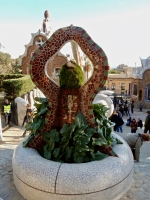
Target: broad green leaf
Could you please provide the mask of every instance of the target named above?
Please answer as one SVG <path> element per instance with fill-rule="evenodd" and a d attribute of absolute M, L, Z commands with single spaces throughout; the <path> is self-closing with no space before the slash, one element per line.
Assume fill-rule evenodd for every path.
<path fill-rule="evenodd" d="M 42 123 L 42 119 L 39 119 L 37 123 L 33 123 L 32 126 L 32 132 L 35 133 L 40 127 Z"/>
<path fill-rule="evenodd" d="M 71 148 L 65 153 L 67 153 L 66 156 L 66 161 L 70 161 L 68 160 L 72 157 L 73 149 L 74 148 Z"/>
<path fill-rule="evenodd" d="M 23 143 L 23 147 L 27 147 L 27 144 L 31 141 L 32 141 L 34 135 L 31 133 L 28 137 Z"/>
<path fill-rule="evenodd" d="M 96 133 L 96 129 L 95 129 L 91 127 L 87 127 L 85 130 L 85 134 L 87 137 L 91 137 Z"/>
<path fill-rule="evenodd" d="M 79 155 L 81 154 L 76 152 L 74 154 L 74 161 L 77 163 L 82 163 L 83 162 L 83 158 Z"/>
<path fill-rule="evenodd" d="M 39 112 L 38 111 L 38 115 L 42 115 L 46 113 L 48 111 L 47 106 L 45 107 L 42 106 Z"/>
<path fill-rule="evenodd" d="M 44 151 L 44 158 L 48 159 L 49 161 L 51 158 L 51 152 L 49 151 Z"/>
<path fill-rule="evenodd" d="M 89 143 L 91 139 L 91 137 L 83 136 L 81 138 L 81 144 L 84 145 Z"/>
<path fill-rule="evenodd" d="M 50 132 L 42 132 L 43 139 L 46 141 L 49 141 L 50 139 Z"/>
<path fill-rule="evenodd" d="M 52 129 L 50 133 L 50 137 L 53 141 L 58 142 L 60 141 L 59 133 L 56 129 Z"/>
<path fill-rule="evenodd" d="M 95 157 L 90 160 L 101 160 L 109 156 L 105 154 L 104 154 L 99 151 L 98 151 L 94 153 L 93 152 L 93 157 Z"/>
<path fill-rule="evenodd" d="M 78 152 L 82 152 L 89 151 L 89 147 L 87 145 L 83 145 L 80 147 L 79 145 L 77 149 Z M 80 154 L 80 156 L 81 156 L 81 155 Z"/>
<path fill-rule="evenodd" d="M 79 111 L 75 118 L 74 123 L 77 128 L 81 128 L 83 126 L 87 126 L 88 125 L 85 118 L 83 114 Z"/>
<path fill-rule="evenodd" d="M 96 145 L 101 146 L 107 144 L 107 141 L 102 138 L 92 138 L 92 145 Z"/>
<path fill-rule="evenodd" d="M 64 124 L 61 130 L 60 131 L 61 134 L 67 136 L 65 137 L 71 138 L 69 137 L 73 134 L 72 133 L 75 129 L 75 125 L 74 124 L 70 125 L 68 124 Z"/>
<path fill-rule="evenodd" d="M 69 143 L 69 140 L 67 138 L 63 137 L 60 143 L 60 148 L 63 153 L 66 147 Z"/>
<path fill-rule="evenodd" d="M 53 151 L 53 155 L 56 159 L 57 158 L 60 152 L 60 148 L 55 148 Z"/>

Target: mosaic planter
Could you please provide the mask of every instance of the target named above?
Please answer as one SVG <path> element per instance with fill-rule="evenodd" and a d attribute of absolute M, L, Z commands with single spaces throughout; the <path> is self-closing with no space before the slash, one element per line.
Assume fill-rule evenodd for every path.
<path fill-rule="evenodd" d="M 49 200 L 105 200 L 103 199 L 112 200 L 118 200 L 127 192 L 130 187 L 132 182 L 133 172 L 133 157 L 130 149 L 125 141 L 119 136 L 114 133 L 112 133 L 114 137 L 116 137 L 124 143 L 120 145 L 114 145 L 113 148 L 119 157 L 108 157 L 100 161 L 95 161 L 86 163 L 78 164 L 73 164 L 61 163 L 47 160 L 40 156 L 36 150 L 29 148 L 23 148 L 21 142 L 14 152 L 13 159 L 13 170 L 14 182 L 19 192 L 25 199 L 30 200 L 42 200 L 40 199 Z"/>

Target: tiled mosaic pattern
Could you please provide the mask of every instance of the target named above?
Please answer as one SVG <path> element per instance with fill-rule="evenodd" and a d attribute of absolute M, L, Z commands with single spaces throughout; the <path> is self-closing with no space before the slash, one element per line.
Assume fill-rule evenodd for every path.
<path fill-rule="evenodd" d="M 61 95 L 60 87 L 47 77 L 44 70 L 46 63 L 48 59 L 55 55 L 68 41 L 73 40 L 77 42 L 81 48 L 83 52 L 87 55 L 92 62 L 94 67 L 94 71 L 92 76 L 80 89 L 81 98 L 80 105 L 80 109 L 86 118 L 88 123 L 92 126 L 96 126 L 92 109 L 92 103 L 95 96 L 105 83 L 106 79 L 107 81 L 109 67 L 108 63 L 107 58 L 102 48 L 97 45 L 86 32 L 85 30 L 80 27 L 70 26 L 69 27 L 61 28 L 56 31 L 40 48 L 36 50 L 30 62 L 30 71 L 31 77 L 33 81 L 41 90 L 47 98 L 51 106 L 50 105 L 49 111 L 47 117 L 47 122 L 44 127 L 43 131 L 47 131 L 60 126 L 58 118 L 61 105 L 59 102 L 59 98 Z M 36 147 L 40 141 L 38 140 Z"/>
<path fill-rule="evenodd" d="M 131 151 L 127 143 L 119 136 L 113 133 L 113 136 L 121 140 L 125 144 L 118 145 L 114 145 L 114 149 L 119 156 L 120 157 L 109 157 L 103 160 L 99 161 L 95 161 L 87 163 L 77 164 L 72 164 L 60 163 L 47 160 L 42 157 L 38 154 L 36 150 L 29 148 L 23 148 L 21 143 L 17 148 L 14 153 L 13 158 L 13 168 L 14 178 L 15 184 L 18 190 L 25 199 L 31 200 L 57 200 L 61 199 L 66 200 L 102 200 L 107 199 L 116 200 L 121 198 L 127 191 L 130 187 L 132 182 L 133 170 L 133 159 Z"/>

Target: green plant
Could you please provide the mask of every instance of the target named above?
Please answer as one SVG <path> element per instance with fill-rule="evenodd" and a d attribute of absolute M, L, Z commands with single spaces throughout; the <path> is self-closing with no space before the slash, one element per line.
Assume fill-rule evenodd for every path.
<path fill-rule="evenodd" d="M 68 65 L 68 63 L 62 66 L 62 70 L 61 68 L 59 78 L 60 83 L 60 87 L 65 88 L 79 88 L 82 84 L 83 86 L 84 80 L 84 75 L 82 70 L 81 67 L 74 62 L 72 61 L 70 61 Z M 68 66 L 70 63 L 70 67 Z"/>
<path fill-rule="evenodd" d="M 116 144 L 122 144 L 122 143 L 119 139 L 115 138 L 112 137 L 111 132 L 112 132 L 111 128 L 113 125 L 113 123 L 106 117 L 106 113 L 109 108 L 106 108 L 104 105 L 100 104 L 93 104 L 92 106 L 95 118 L 98 125 L 98 132 L 102 138 L 106 141 L 106 146 L 111 146 L 114 141 L 118 143 Z"/>
<path fill-rule="evenodd" d="M 35 84 L 32 81 L 30 76 L 28 75 L 20 75 L 22 74 L 16 75 L 12 74 L 10 75 L 0 75 L 1 89 L 2 92 L 3 90 L 6 94 L 7 98 L 12 99 L 16 98 L 18 96 L 23 96 L 21 95 L 25 94 L 35 88 Z"/>
<path fill-rule="evenodd" d="M 29 136 L 25 142 L 23 142 L 23 147 L 26 147 L 28 143 L 32 140 L 33 136 L 37 136 L 38 135 L 40 130 L 44 127 L 46 114 L 47 114 L 49 104 L 48 103 L 47 99 L 45 98 L 35 97 L 35 104 L 34 104 L 36 108 L 34 111 L 33 122 L 29 122 L 25 127 L 27 131 L 30 131 L 30 135 Z"/>
<path fill-rule="evenodd" d="M 114 140 L 121 145 L 121 142 L 117 139 L 115 140 L 111 135 L 111 126 L 112 124 L 110 120 L 108 120 L 105 114 L 108 109 L 103 105 L 93 104 L 93 110 L 97 124 L 97 128 L 93 128 L 89 126 L 83 114 L 79 111 L 75 118 L 74 123 L 70 125 L 71 124 L 64 124 L 61 130 L 53 129 L 48 132 L 43 132 L 41 133 L 45 143 L 42 147 L 41 151 L 39 153 L 46 159 L 60 162 L 71 163 L 82 163 L 97 160 L 101 160 L 107 157 L 108 155 L 113 156 L 117 156 L 111 147 Z M 30 130 L 31 132 L 28 138 L 23 144 L 25 148 L 31 140 L 32 140 L 33 136 L 38 136 L 40 131 L 44 127 L 45 119 L 48 109 L 49 104 L 46 98 L 35 98 L 36 102 L 35 105 L 36 107 L 35 116 L 32 123 L 28 123 L 25 130 Z"/>
<path fill-rule="evenodd" d="M 96 133 L 96 129 L 93 128 L 88 125 L 85 118 L 81 112 L 78 112 L 77 116 L 75 118 L 74 123 L 70 125 L 65 123 L 60 131 L 54 129 L 50 131 L 52 132 L 48 132 L 42 133 L 44 139 L 46 143 L 43 149 L 43 156 L 47 159 L 61 162 L 74 163 L 80 163 L 87 162 L 95 160 L 100 160 L 108 156 L 108 155 L 101 153 L 97 148 L 98 145 L 106 144 L 106 142 L 101 138 L 95 138 Z"/>

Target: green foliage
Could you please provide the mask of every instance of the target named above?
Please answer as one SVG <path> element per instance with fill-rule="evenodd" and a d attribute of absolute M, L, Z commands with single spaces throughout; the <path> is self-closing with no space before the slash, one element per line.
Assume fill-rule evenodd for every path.
<path fill-rule="evenodd" d="M 12 73 L 13 72 L 11 64 L 11 58 L 10 54 L 6 53 L 0 52 L 0 74 L 4 74 L 7 73 L 5 74 Z"/>
<path fill-rule="evenodd" d="M 6 94 L 7 98 L 12 99 L 16 98 L 18 96 L 23 96 L 21 95 L 25 94 L 30 91 L 34 88 L 35 88 L 35 84 L 32 81 L 29 75 L 2 75 L 1 77 L 0 75 L 0 80 L 3 80 L 1 81 L 2 85 L 1 90 L 3 90 Z M 6 79 L 7 78 L 9 79 Z"/>
<path fill-rule="evenodd" d="M 45 119 L 48 109 L 48 102 L 46 98 L 35 97 L 35 104 L 34 104 L 36 108 L 34 111 L 34 115 L 33 122 L 29 122 L 26 126 L 27 127 L 25 127 L 27 131 L 29 131 L 36 136 L 38 135 L 39 131 L 43 129 L 45 123 Z M 26 144 L 28 143 L 24 143 L 25 144 L 24 146 L 28 145 Z"/>
<path fill-rule="evenodd" d="M 20 74 L 22 72 L 22 68 L 20 64 L 20 59 L 18 58 L 14 59 L 12 59 L 11 64 L 13 72 L 13 74 Z"/>
<path fill-rule="evenodd" d="M 75 63 L 72 61 L 70 61 L 70 62 L 72 66 L 73 67 L 68 67 L 67 64 L 63 65 L 63 66 L 60 72 L 59 79 L 60 83 L 60 87 L 65 88 L 77 88 L 81 87 L 82 84 L 83 86 L 84 80 L 84 75 L 82 70 L 80 66 L 79 66 Z"/>
<path fill-rule="evenodd" d="M 70 163 L 80 163 L 87 162 L 95 160 L 100 160 L 108 156 L 108 155 L 102 153 L 97 150 L 97 145 L 101 145 L 104 142 L 100 143 L 100 141 L 104 139 L 96 138 L 94 136 L 96 133 L 96 129 L 93 128 L 88 125 L 85 118 L 81 112 L 78 112 L 73 124 L 69 125 L 70 124 L 64 124 L 64 125 L 60 131 L 59 131 L 55 129 L 51 130 L 51 132 L 45 132 L 42 134 L 44 139 L 46 143 L 44 147 L 44 151 L 43 156 L 47 159 L 61 162 Z"/>
<path fill-rule="evenodd" d="M 20 60 L 19 58 L 13 59 L 12 59 L 10 54 L 6 53 L 0 52 L 0 74 L 19 74 L 21 73 L 21 69 Z"/>
<path fill-rule="evenodd" d="M 113 140 L 111 136 L 111 128 L 112 122 L 105 116 L 107 115 L 105 115 L 108 109 L 108 107 L 107 109 L 104 105 L 98 104 L 93 104 L 92 106 L 94 114 L 95 115 L 96 121 L 98 125 L 98 134 L 103 140 L 102 142 L 101 140 L 101 145 L 111 146 L 113 142 Z M 102 143 L 103 141 L 103 145 Z"/>
<path fill-rule="evenodd" d="M 121 72 L 119 70 L 115 69 L 111 69 L 110 71 L 109 69 L 109 74 L 120 74 Z"/>
<path fill-rule="evenodd" d="M 98 125 L 98 133 L 101 138 L 103 138 L 103 142 L 105 141 L 106 142 L 101 145 L 103 145 L 103 144 L 107 147 L 111 146 L 115 140 L 116 143 L 117 141 L 117 144 L 122 144 L 122 143 L 119 139 L 115 138 L 114 139 L 111 135 L 111 126 L 114 124 L 106 117 L 105 113 L 106 115 L 107 110 L 109 110 L 109 108 L 107 108 L 103 105 L 99 104 L 93 104 L 92 106 L 94 114 L 95 115 L 96 121 Z"/>
<path fill-rule="evenodd" d="M 109 154 L 104 153 L 99 150 L 99 147 L 110 147 L 114 141 L 111 135 L 111 130 L 110 126 L 113 124 L 106 118 L 105 113 L 108 109 L 104 107 L 106 106 L 94 104 L 93 106 L 94 112 L 98 126 L 97 128 L 93 128 L 89 126 L 83 114 L 79 111 L 75 119 L 73 124 L 64 124 L 61 130 L 53 129 L 49 132 L 45 132 L 41 133 L 45 142 L 45 144 L 40 152 L 43 157 L 49 160 L 68 163 L 81 163 L 88 162 L 96 160 L 101 160 L 107 157 Z M 32 140 L 33 136 L 38 136 L 40 130 L 44 127 L 45 119 L 48 109 L 48 103 L 46 98 L 35 98 L 36 102 L 35 104 L 36 108 L 35 116 L 32 123 L 27 124 L 26 129 L 31 131 L 29 138 L 22 144 L 25 148 L 31 140 Z M 115 141 L 119 144 L 119 139 Z M 112 149 L 112 154 L 115 155 Z"/>

